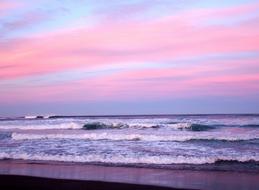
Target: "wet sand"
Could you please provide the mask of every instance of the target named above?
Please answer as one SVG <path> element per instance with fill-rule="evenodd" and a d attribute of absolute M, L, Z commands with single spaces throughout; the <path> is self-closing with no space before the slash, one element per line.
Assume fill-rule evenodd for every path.
<path fill-rule="evenodd" d="M 102 166 L 57 162 L 30 162 L 15 160 L 2 160 L 0 163 L 0 189 L 82 189 L 235 189 L 254 190 L 259 189 L 259 173 L 233 172 L 209 171 L 172 170 L 142 168 Z"/>

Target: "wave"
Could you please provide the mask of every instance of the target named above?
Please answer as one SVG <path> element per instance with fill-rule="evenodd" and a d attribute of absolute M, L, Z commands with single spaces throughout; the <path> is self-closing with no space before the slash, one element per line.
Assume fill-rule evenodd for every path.
<path fill-rule="evenodd" d="M 215 126 L 211 125 L 196 124 L 194 123 L 174 123 L 176 124 L 171 124 L 167 126 L 174 129 L 188 130 L 195 131 L 206 131 L 211 129 L 215 129 Z"/>
<path fill-rule="evenodd" d="M 133 156 L 127 155 L 128 156 L 118 154 L 114 155 L 110 155 L 108 156 L 104 154 L 98 155 L 94 154 L 80 155 L 52 155 L 40 153 L 39 154 L 17 153 L 0 153 L 0 159 L 18 159 L 27 160 L 50 161 L 57 161 L 70 162 L 93 163 L 99 163 L 122 164 L 158 164 L 162 165 L 179 164 L 210 164 L 224 161 L 249 162 L 259 162 L 259 156 L 246 156 L 242 155 L 238 156 L 212 156 L 196 157 L 177 155 L 179 156 L 137 156 L 131 155 Z"/>
<path fill-rule="evenodd" d="M 73 122 L 69 122 L 71 123 L 56 124 L 52 124 L 36 125 L 4 125 L 0 126 L 0 129 L 7 129 L 11 130 L 15 129 L 26 130 L 36 130 L 53 129 L 81 129 L 82 127 L 81 125 Z"/>
<path fill-rule="evenodd" d="M 24 140 L 47 139 L 72 139 L 95 140 L 127 140 L 134 141 L 132 140 L 147 141 L 178 141 L 180 142 L 196 140 L 205 140 L 209 141 L 213 140 L 220 141 L 237 141 L 254 140 L 259 139 L 259 136 L 255 134 L 242 135 L 238 135 L 222 134 L 221 135 L 215 134 L 199 134 L 195 135 L 191 134 L 181 135 L 171 135 L 139 134 L 111 133 L 105 132 L 101 132 L 103 133 L 94 133 L 72 134 L 34 134 L 16 133 L 12 133 L 12 139 L 17 140 Z"/>
<path fill-rule="evenodd" d="M 11 135 L 13 134 L 9 133 L 0 133 L 0 140 L 4 139 L 11 138 Z"/>
<path fill-rule="evenodd" d="M 200 131 L 205 131 L 216 128 L 213 126 L 206 125 L 187 123 L 178 123 L 162 124 L 134 122 L 113 122 L 109 121 L 97 122 L 90 121 L 86 121 L 84 125 L 82 121 L 80 122 L 71 122 L 56 124 L 39 124 L 31 125 L 33 124 L 28 125 L 22 124 L 24 125 L 15 124 L 17 125 L 0 125 L 0 129 L 12 129 L 30 130 L 57 129 L 81 129 L 88 130 L 109 129 L 122 129 L 129 128 L 136 129 L 167 128 L 175 130 L 179 130 Z"/>
<path fill-rule="evenodd" d="M 100 122 L 91 122 L 93 123 L 89 122 L 91 123 L 87 123 L 83 125 L 83 129 L 88 130 L 103 129 L 121 128 L 128 128 L 128 125 L 123 123 L 114 123 L 116 124 L 112 123 L 108 124 Z"/>
<path fill-rule="evenodd" d="M 29 124 L 25 125 L 25 124 L 21 125 L 22 121 L 12 125 L 8 125 L 8 123 L 4 125 L 0 125 L 0 129 L 20 129 L 25 130 L 30 129 L 28 130 L 35 129 L 33 130 L 42 129 L 81 129 L 88 130 L 111 129 L 123 129 L 127 128 L 138 129 L 159 129 L 163 128 L 175 130 L 190 131 L 206 131 L 211 130 L 222 127 L 231 127 L 254 128 L 259 128 L 259 125 L 254 124 L 244 125 L 227 125 L 203 124 L 184 122 L 177 122 L 179 123 L 171 122 L 163 122 L 159 120 L 150 121 L 150 120 L 146 121 L 136 120 L 125 121 L 121 120 L 112 120 L 109 119 L 105 120 L 96 120 L 98 121 L 89 120 L 83 121 L 85 120 L 77 121 L 66 122 L 62 121 L 57 121 L 62 123 L 52 124 L 50 122 L 46 122 L 46 124 L 42 124 L 42 121 L 38 122 L 34 121 L 35 125 L 32 124 L 32 121 L 25 121 Z M 34 116 L 37 117 L 39 116 Z"/>
<path fill-rule="evenodd" d="M 254 128 L 259 128 L 259 125 L 255 124 L 250 124 L 246 125 L 242 125 L 239 127 L 243 127 Z"/>
<path fill-rule="evenodd" d="M 40 116 L 29 115 L 28 116 L 24 116 L 24 119 L 43 119 L 45 117 L 38 115 Z"/>
<path fill-rule="evenodd" d="M 104 129 L 109 129 L 132 128 L 137 128 L 141 129 L 148 128 L 161 128 L 165 127 L 178 130 L 182 130 L 201 131 L 205 131 L 216 128 L 213 126 L 199 124 L 185 123 L 173 123 L 161 124 L 143 123 L 113 123 L 95 122 L 90 122 L 83 125 L 83 129 L 89 130 Z"/>
<path fill-rule="evenodd" d="M 54 117 L 54 115 L 43 115 L 45 116 L 41 115 L 30 115 L 22 117 L 25 119 L 49 119 Z"/>

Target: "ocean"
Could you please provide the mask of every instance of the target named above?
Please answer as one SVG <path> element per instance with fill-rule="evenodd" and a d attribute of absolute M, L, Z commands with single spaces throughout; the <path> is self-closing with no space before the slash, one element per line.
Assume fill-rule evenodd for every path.
<path fill-rule="evenodd" d="M 154 168 L 177 169 L 239 171 L 259 172 L 259 115 L 254 114 L 250 115 L 246 115 L 150 115 L 128 116 L 61 116 L 35 117 L 31 116 L 15 118 L 0 118 L 0 159 L 23 160 L 30 162 L 41 162 L 56 161 L 80 164 L 89 164 Z"/>

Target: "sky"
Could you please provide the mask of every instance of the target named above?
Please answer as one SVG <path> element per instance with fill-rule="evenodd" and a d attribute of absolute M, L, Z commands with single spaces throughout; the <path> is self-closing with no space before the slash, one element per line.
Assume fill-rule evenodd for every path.
<path fill-rule="evenodd" d="M 210 0 L 71 0 L 0 0 L 0 116 L 39 115 L 55 114 L 60 115 L 166 114 L 253 113 L 259 113 L 259 0 L 230 0 L 226 1 Z"/>

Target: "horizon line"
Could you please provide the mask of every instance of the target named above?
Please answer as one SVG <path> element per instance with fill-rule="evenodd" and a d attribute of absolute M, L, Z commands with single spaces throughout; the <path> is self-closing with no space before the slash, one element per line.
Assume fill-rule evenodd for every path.
<path fill-rule="evenodd" d="M 14 116 L 0 116 L 0 118 L 15 118 L 20 119 L 28 117 L 36 117 L 30 119 L 49 119 L 53 118 L 78 117 L 132 117 L 151 116 L 199 116 L 204 115 L 202 116 L 211 115 L 251 115 L 259 115 L 259 113 L 206 113 L 184 113 L 180 114 L 180 113 L 178 114 L 103 114 L 89 115 L 85 115 L 79 114 L 81 115 L 54 115 L 56 114 L 50 115 L 45 114 L 33 115 Z"/>

